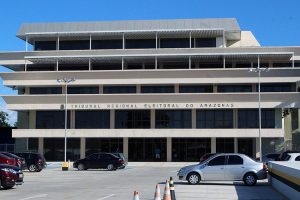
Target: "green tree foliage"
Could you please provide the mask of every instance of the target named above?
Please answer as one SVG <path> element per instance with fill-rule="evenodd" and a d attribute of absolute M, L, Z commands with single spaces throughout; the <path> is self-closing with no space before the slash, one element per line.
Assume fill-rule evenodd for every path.
<path fill-rule="evenodd" d="M 6 112 L 0 111 L 0 127 L 11 127 L 11 126 L 8 121 L 8 114 Z"/>

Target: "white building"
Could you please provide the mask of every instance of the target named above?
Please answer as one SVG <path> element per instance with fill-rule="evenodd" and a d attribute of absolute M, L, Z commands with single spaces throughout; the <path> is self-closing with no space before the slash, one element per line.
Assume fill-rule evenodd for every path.
<path fill-rule="evenodd" d="M 248 70 L 259 66 L 263 68 L 269 67 L 270 71 L 261 73 L 262 141 L 263 154 L 279 151 L 291 147 L 292 131 L 298 129 L 300 96 L 297 90 L 300 77 L 300 47 L 261 47 L 250 31 L 241 31 L 236 19 L 187 19 L 183 20 L 155 20 L 65 23 L 41 23 L 23 24 L 16 35 L 27 44 L 24 52 L 0 52 L 0 64 L 14 71 L 0 74 L 4 85 L 18 90 L 18 95 L 3 95 L 8 109 L 18 111 L 18 129 L 13 129 L 13 136 L 16 140 L 17 151 L 34 150 L 44 153 L 47 160 L 63 160 L 64 146 L 64 115 L 65 87 L 56 80 L 63 78 L 75 78 L 76 82 L 71 82 L 68 87 L 68 159 L 73 160 L 97 151 L 114 152 L 122 152 L 129 157 L 129 161 L 198 161 L 201 154 L 213 152 L 242 152 L 254 157 L 259 154 L 258 85 L 258 74 Z M 294 111 L 283 118 L 282 113 L 288 109 Z"/>

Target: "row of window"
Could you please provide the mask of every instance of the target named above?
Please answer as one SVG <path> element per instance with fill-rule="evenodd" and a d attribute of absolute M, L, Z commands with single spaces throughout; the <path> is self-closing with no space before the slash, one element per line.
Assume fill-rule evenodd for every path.
<path fill-rule="evenodd" d="M 115 123 L 114 127 L 117 129 L 137 129 L 141 128 L 146 129 L 151 128 L 151 119 L 150 110 L 115 110 Z M 207 128 L 233 128 L 233 110 L 196 110 L 196 128 L 204 129 Z M 155 128 L 192 128 L 192 115 L 191 110 L 155 110 Z M 110 129 L 110 111 L 76 111 L 75 116 L 75 129 Z M 41 129 L 57 129 L 64 128 L 64 111 L 37 111 L 36 116 L 36 128 Z M 238 109 L 238 128 L 259 128 L 259 118 L 257 109 Z M 275 128 L 275 113 L 274 109 L 262 109 L 262 128 Z M 70 117 L 68 112 L 68 127 L 70 127 Z"/>
<path fill-rule="evenodd" d="M 192 41 L 188 38 L 160 38 L 156 44 L 156 39 L 125 39 L 123 48 L 123 39 L 99 40 L 71 40 L 59 41 L 59 50 L 78 50 L 101 49 L 136 49 L 163 48 L 191 48 L 216 47 L 216 38 L 192 38 Z M 34 49 L 35 51 L 52 50 L 57 50 L 57 41 L 35 41 Z"/>
<path fill-rule="evenodd" d="M 277 83 L 267 84 L 263 83 L 261 86 L 261 92 L 296 92 L 296 83 Z M 179 93 L 213 93 L 213 85 L 179 85 Z M 130 94 L 137 93 L 136 86 L 109 86 L 103 85 L 103 94 Z M 152 85 L 142 85 L 140 92 L 143 93 L 175 93 L 175 85 L 160 85 L 156 86 Z M 217 85 L 217 92 L 222 93 L 248 92 L 252 92 L 252 85 L 248 84 L 241 85 Z M 95 86 L 90 86 L 86 87 L 68 87 L 68 94 L 99 94 L 99 87 Z M 30 94 L 62 94 L 62 87 L 30 87 Z M 256 86 L 256 92 L 258 89 Z"/>

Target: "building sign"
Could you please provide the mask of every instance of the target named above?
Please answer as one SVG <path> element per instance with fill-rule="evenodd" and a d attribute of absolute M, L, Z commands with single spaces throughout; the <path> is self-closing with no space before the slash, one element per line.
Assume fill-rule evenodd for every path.
<path fill-rule="evenodd" d="M 68 104 L 68 109 L 98 109 L 191 109 L 195 108 L 212 109 L 227 108 L 227 109 L 235 107 L 233 103 L 114 103 L 108 104 L 110 103 L 106 104 Z"/>

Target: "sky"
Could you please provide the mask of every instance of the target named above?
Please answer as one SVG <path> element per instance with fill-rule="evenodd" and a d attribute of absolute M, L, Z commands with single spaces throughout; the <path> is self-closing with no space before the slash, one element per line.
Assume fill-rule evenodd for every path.
<path fill-rule="evenodd" d="M 25 42 L 19 39 L 15 36 L 18 29 L 22 23 L 39 22 L 61 22 L 84 21 L 135 20 L 154 19 L 174 19 L 197 18 L 237 18 L 239 24 L 242 30 L 251 30 L 262 46 L 300 46 L 300 0 L 206 0 L 1 0 L 0 4 L 1 8 L 0 15 L 0 52 L 11 51 L 25 51 Z M 3 86 L 2 81 L 0 76 L 0 95 L 5 95 L 16 94 L 12 90 Z M 13 123 L 16 119 L 16 113 L 8 110 L 10 117 L 10 122 Z M 0 96 L 0 109 L 7 112 L 5 103 Z M 10 71 L 0 65 L 0 73 Z"/>

